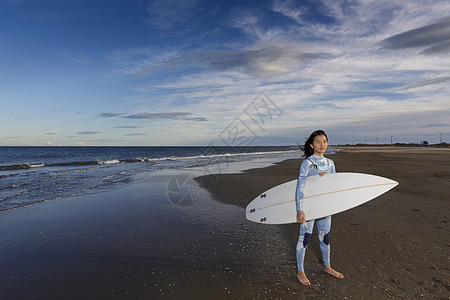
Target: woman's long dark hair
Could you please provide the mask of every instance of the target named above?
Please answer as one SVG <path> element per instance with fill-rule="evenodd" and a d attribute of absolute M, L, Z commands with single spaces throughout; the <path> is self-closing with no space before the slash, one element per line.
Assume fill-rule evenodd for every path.
<path fill-rule="evenodd" d="M 315 153 L 314 152 L 313 148 L 310 146 L 312 145 L 315 137 L 320 135 L 324 135 L 328 142 L 328 138 L 326 134 L 323 130 L 316 130 L 311 134 L 305 143 L 303 147 L 300 147 L 301 149 L 304 153 L 303 157 L 308 157 Z"/>

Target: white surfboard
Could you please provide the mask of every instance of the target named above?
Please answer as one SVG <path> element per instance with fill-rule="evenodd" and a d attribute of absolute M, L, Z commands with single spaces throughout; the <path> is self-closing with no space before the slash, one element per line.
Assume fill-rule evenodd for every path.
<path fill-rule="evenodd" d="M 386 192 L 398 185 L 398 182 L 382 177 L 373 175 L 357 173 L 335 173 L 322 176 L 311 176 L 307 178 L 304 191 L 303 207 L 302 208 L 305 214 L 306 220 L 311 220 L 339 213 L 365 203 Z M 248 220 L 259 223 L 274 224 L 279 224 L 296 223 L 296 216 L 297 212 L 295 198 L 297 180 L 293 180 L 272 188 L 261 194 L 247 205 L 246 212 L 246 216 Z"/>

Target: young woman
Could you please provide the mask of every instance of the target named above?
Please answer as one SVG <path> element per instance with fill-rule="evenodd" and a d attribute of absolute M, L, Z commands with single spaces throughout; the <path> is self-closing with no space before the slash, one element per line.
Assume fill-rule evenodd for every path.
<path fill-rule="evenodd" d="M 306 248 L 312 236 L 313 228 L 315 222 L 317 224 L 318 234 L 323 260 L 325 272 L 340 279 L 344 278 L 344 276 L 330 267 L 330 238 L 331 216 L 326 217 L 314 220 L 310 220 L 306 222 L 306 218 L 305 214 L 302 210 L 303 198 L 303 192 L 307 177 L 315 175 L 325 176 L 328 173 L 335 173 L 335 166 L 333 160 L 323 157 L 328 145 L 328 141 L 326 133 L 321 130 L 317 130 L 310 135 L 303 148 L 305 158 L 302 163 L 300 169 L 296 193 L 297 221 L 300 225 L 300 231 L 298 243 L 296 249 L 296 253 L 298 269 L 297 277 L 301 284 L 306 285 L 312 285 L 304 273 L 304 260 Z"/>

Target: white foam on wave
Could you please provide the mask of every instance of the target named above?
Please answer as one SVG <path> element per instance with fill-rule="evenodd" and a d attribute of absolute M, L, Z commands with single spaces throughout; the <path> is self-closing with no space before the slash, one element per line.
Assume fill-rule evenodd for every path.
<path fill-rule="evenodd" d="M 45 166 L 45 165 L 44 163 L 40 163 L 38 164 L 29 164 L 29 168 L 40 168 Z"/>
<path fill-rule="evenodd" d="M 263 155 L 284 154 L 294 153 L 298 150 L 291 150 L 287 151 L 283 151 L 249 152 L 242 152 L 228 153 L 214 154 L 206 155 L 182 156 L 180 157 L 174 156 L 159 158 L 152 159 L 148 159 L 148 161 L 166 161 L 189 160 L 195 159 L 206 160 L 212 160 L 222 158 L 240 157 L 257 156 Z"/>
<path fill-rule="evenodd" d="M 113 159 L 115 160 L 100 161 L 98 161 L 98 164 L 117 164 L 121 162 L 117 159 Z"/>

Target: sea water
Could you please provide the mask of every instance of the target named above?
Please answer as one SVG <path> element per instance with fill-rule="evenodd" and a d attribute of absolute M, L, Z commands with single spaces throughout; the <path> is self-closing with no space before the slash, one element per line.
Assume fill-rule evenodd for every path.
<path fill-rule="evenodd" d="M 131 182 L 138 176 L 144 174 L 150 174 L 158 170 L 176 168 L 203 167 L 208 175 L 208 166 L 219 164 L 251 160 L 259 158 L 276 158 L 280 159 L 298 156 L 300 152 L 296 146 L 255 146 L 251 147 L 106 147 L 0 147 L 0 211 L 5 211 L 39 203 L 89 193 L 93 193 L 110 190 Z"/>

